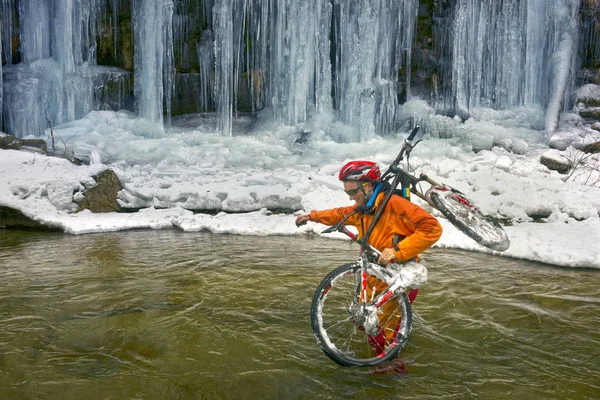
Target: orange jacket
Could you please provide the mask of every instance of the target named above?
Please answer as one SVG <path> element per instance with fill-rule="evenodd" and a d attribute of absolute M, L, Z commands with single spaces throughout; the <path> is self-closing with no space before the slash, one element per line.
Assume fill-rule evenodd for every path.
<path fill-rule="evenodd" d="M 442 228 L 437 219 L 422 208 L 397 195 L 392 195 L 370 236 L 369 243 L 381 252 L 386 248 L 393 248 L 398 261 L 409 260 L 433 245 L 441 237 Z M 350 213 L 354 212 L 357 205 L 318 211 L 311 211 L 310 220 L 328 225 L 334 225 Z M 386 193 L 380 193 L 376 199 L 374 213 L 358 213 L 350 217 L 347 221 L 347 225 L 356 226 L 361 239 L 370 225 L 379 206 Z M 394 249 L 393 242 L 395 234 L 400 235 L 401 242 Z"/>

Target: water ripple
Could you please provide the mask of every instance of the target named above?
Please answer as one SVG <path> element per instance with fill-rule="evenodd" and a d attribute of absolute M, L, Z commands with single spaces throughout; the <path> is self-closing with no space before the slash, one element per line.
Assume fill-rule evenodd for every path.
<path fill-rule="evenodd" d="M 575 271 L 485 255 L 448 250 L 427 252 L 429 280 L 422 288 L 413 307 L 413 330 L 407 347 L 395 361 L 380 368 L 350 369 L 337 366 L 320 351 L 311 332 L 308 314 L 313 293 L 320 280 L 337 265 L 356 259 L 357 247 L 348 243 L 315 238 L 249 237 L 170 231 L 136 231 L 80 236 L 15 232 L 0 251 L 0 390 L 6 398 L 297 398 L 397 398 L 401 392 L 415 399 L 456 399 L 514 397 L 530 399 L 596 398 L 600 390 L 596 375 L 600 368 L 600 274 L 596 271 Z"/>

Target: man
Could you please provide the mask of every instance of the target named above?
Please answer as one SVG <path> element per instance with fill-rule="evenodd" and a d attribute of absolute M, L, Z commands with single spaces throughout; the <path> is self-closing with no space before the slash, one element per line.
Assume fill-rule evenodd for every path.
<path fill-rule="evenodd" d="M 438 221 L 424 209 L 398 195 L 392 195 L 370 236 L 369 243 L 381 252 L 379 263 L 386 265 L 393 261 L 403 262 L 413 259 L 418 260 L 418 254 L 432 246 L 441 237 L 442 229 Z M 344 190 L 356 204 L 352 206 L 310 212 L 296 217 L 297 226 L 303 225 L 310 221 L 333 225 L 358 209 L 359 212 L 348 218 L 347 225 L 356 226 L 360 239 L 364 236 L 374 218 L 380 204 L 385 196 L 384 192 L 379 193 L 374 200 L 373 210 L 364 210 L 372 195 L 375 187 L 380 181 L 382 175 L 376 163 L 368 161 L 351 161 L 342 167 L 339 173 L 339 179 L 343 182 Z M 382 351 L 385 344 L 392 340 L 395 329 L 393 329 L 400 317 L 385 318 L 386 313 L 392 313 L 397 306 L 397 302 L 386 309 L 382 309 L 382 321 L 387 321 L 379 336 L 370 338 L 370 342 L 378 353 Z M 369 287 L 377 294 L 386 288 L 386 284 L 372 276 L 369 280 Z M 418 292 L 414 290 L 409 295 L 411 304 Z"/>

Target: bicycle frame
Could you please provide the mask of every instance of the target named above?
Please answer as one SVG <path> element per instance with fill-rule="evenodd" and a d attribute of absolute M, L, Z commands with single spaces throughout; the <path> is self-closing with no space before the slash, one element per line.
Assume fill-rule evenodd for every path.
<path fill-rule="evenodd" d="M 417 293 L 419 284 L 427 278 L 423 265 L 411 265 L 410 261 L 380 265 L 378 261 L 382 253 L 369 244 L 369 239 L 392 196 L 396 194 L 410 201 L 411 191 L 441 213 L 455 226 L 478 243 L 497 251 L 505 251 L 509 245 L 508 237 L 499 225 L 489 221 L 460 191 L 439 183 L 422 173 L 417 177 L 408 172 L 410 168 L 409 159 L 411 151 L 420 141 L 412 142 L 420 127 L 416 126 L 404 141 L 401 151 L 382 176 L 381 180 L 374 188 L 365 205 L 355 207 L 353 211 L 336 224 L 326 229 L 321 233 L 341 232 L 360 244 L 360 256 L 358 262 L 341 266 L 333 271 L 322 281 L 314 295 L 311 310 L 311 324 L 316 337 L 324 352 L 336 362 L 344 366 L 371 365 L 392 359 L 404 346 L 410 333 L 411 321 L 411 305 Z M 376 357 L 355 358 L 350 347 L 351 341 L 340 340 L 348 352 L 342 353 L 330 339 L 329 334 L 324 327 L 323 309 L 325 300 L 340 279 L 340 288 L 354 294 L 348 300 L 346 291 L 339 302 L 332 301 L 333 309 L 349 313 L 344 321 L 354 322 L 353 332 L 362 331 L 367 334 L 367 342 L 376 352 Z M 375 213 L 362 238 L 346 228 L 346 222 L 353 215 L 366 212 Z M 432 186 L 423 193 L 417 186 L 421 182 L 427 182 Z M 384 196 L 374 211 L 375 199 L 380 198 Z M 333 324 L 334 332 L 338 329 L 338 324 Z M 351 330 L 350 337 L 354 336 Z"/>
<path fill-rule="evenodd" d="M 347 216 L 337 224 L 326 229 L 321 233 L 329 233 L 335 231 L 343 233 L 361 245 L 359 261 L 361 265 L 360 278 L 357 283 L 357 300 L 365 299 L 360 304 L 360 310 L 362 314 L 359 319 L 367 332 L 373 328 L 371 325 L 377 321 L 377 313 L 380 308 L 395 295 L 405 291 L 408 287 L 396 271 L 392 271 L 376 263 L 381 253 L 367 242 L 389 200 L 399 186 L 402 188 L 402 196 L 410 201 L 410 191 L 429 203 L 425 195 L 418 190 L 416 184 L 425 181 L 433 187 L 447 189 L 424 174 L 420 174 L 418 178 L 401 168 L 400 163 L 406 159 L 407 165 L 410 153 L 420 140 L 413 144 L 412 141 L 421 127 L 416 126 L 404 142 L 400 152 L 394 161 L 382 176 L 381 184 L 393 177 L 387 192 L 363 238 L 359 237 L 345 227 L 346 220 L 354 214 L 363 211 L 358 209 Z M 367 299 L 367 278 L 369 274 L 387 283 L 388 287 L 371 300 Z"/>

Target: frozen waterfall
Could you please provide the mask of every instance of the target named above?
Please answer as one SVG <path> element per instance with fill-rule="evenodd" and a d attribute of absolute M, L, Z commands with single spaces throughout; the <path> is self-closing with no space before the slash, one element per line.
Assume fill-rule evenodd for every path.
<path fill-rule="evenodd" d="M 345 133 L 338 139 L 358 141 L 395 132 L 406 122 L 398 111 L 403 100 L 411 98 L 411 77 L 414 40 L 421 33 L 419 55 L 430 50 L 423 43 L 437 35 L 437 50 L 419 58 L 432 63 L 430 80 L 436 94 L 440 80 L 442 95 L 428 99 L 439 113 L 467 115 L 478 106 L 502 109 L 523 106 L 542 106 L 546 111 L 546 131 L 554 131 L 572 90 L 578 53 L 579 9 L 581 0 L 455 0 L 451 2 L 435 2 L 430 37 L 420 31 L 416 20 L 431 10 L 423 0 L 164 0 L 0 0 L 1 14 L 0 51 L 3 61 L 0 91 L 1 125 L 4 131 L 18 137 L 44 135 L 46 127 L 78 119 L 93 110 L 127 108 L 168 131 L 171 115 L 183 112 L 216 112 L 218 133 L 231 136 L 237 112 L 266 113 L 274 122 L 303 129 L 315 120 L 338 122 Z M 171 109 L 175 92 L 179 105 L 185 102 L 185 111 Z"/>
<path fill-rule="evenodd" d="M 15 64 L 10 49 L 5 48 L 3 53 L 6 63 L 3 69 L 3 96 L 2 109 L 5 131 L 18 137 L 32 136 L 42 136 L 47 127 L 81 118 L 94 108 L 96 94 L 102 91 L 97 89 L 99 85 L 107 86 L 109 81 L 117 79 L 124 83 L 124 75 L 100 67 L 94 68 L 96 61 L 96 51 L 97 23 L 103 12 L 101 0 L 23 0 L 16 2 L 12 0 L 2 0 L 3 37 L 11 35 L 3 44 L 10 43 L 13 38 L 15 16 L 12 12 L 18 12 L 20 24 L 18 35 L 21 62 Z M 100 83 L 100 77 L 107 77 Z"/>
<path fill-rule="evenodd" d="M 172 27 L 173 11 L 173 0 L 167 0 L 159 2 L 147 0 L 133 0 L 133 16 L 135 40 L 135 85 L 136 109 L 139 116 L 159 124 L 163 123 L 163 112 L 170 118 L 171 113 L 171 98 L 173 90 L 174 75 L 173 56 L 173 31 Z"/>
<path fill-rule="evenodd" d="M 506 108 L 523 105 L 540 105 L 547 108 L 547 121 L 557 121 L 563 99 L 574 81 L 571 68 L 577 55 L 578 15 L 580 0 L 506 0 L 501 2 L 494 0 L 458 0 L 454 8 L 452 54 L 452 95 L 445 98 L 454 101 L 454 109 L 467 115 L 471 109 L 482 106 L 494 108 Z M 552 131 L 555 127 L 555 122 L 547 122 L 546 128 Z"/>

